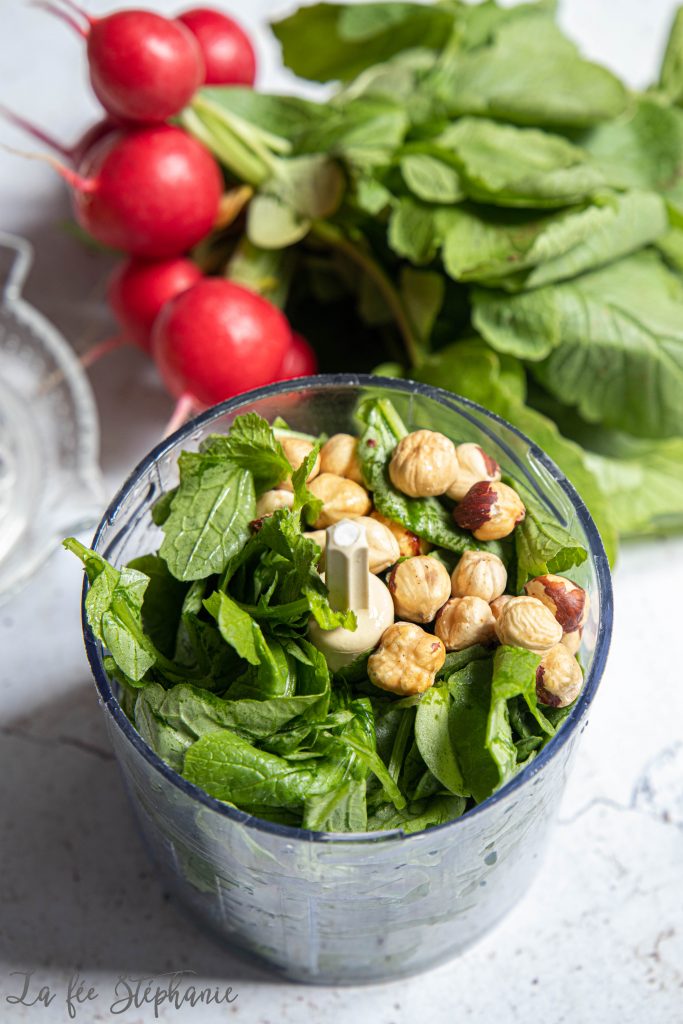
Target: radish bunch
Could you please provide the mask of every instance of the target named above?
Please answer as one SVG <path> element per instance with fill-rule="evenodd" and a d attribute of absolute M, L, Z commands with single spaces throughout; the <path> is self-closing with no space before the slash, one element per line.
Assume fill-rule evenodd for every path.
<path fill-rule="evenodd" d="M 205 276 L 186 254 L 212 231 L 217 220 L 224 186 L 222 172 L 210 151 L 180 128 L 167 122 L 185 107 L 202 84 L 253 85 L 256 71 L 254 50 L 247 35 L 234 20 L 208 7 L 190 10 L 170 19 L 147 10 L 123 10 L 95 19 L 71 0 L 43 0 L 38 4 L 64 20 L 85 39 L 91 84 L 107 115 L 69 149 L 9 111 L 6 116 L 60 153 L 65 163 L 51 162 L 71 187 L 76 220 L 96 241 L 128 254 L 111 278 L 107 295 L 121 332 L 86 354 L 85 364 L 124 343 L 133 343 L 154 357 L 165 385 L 179 402 L 172 424 L 191 411 L 223 400 L 248 388 L 316 371 L 315 355 L 305 339 L 293 333 L 285 316 L 264 298 L 229 280 Z"/>

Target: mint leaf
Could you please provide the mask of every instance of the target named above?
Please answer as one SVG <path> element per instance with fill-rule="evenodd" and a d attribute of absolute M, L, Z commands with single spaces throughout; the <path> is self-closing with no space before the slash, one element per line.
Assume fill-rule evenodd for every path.
<path fill-rule="evenodd" d="M 249 523 L 255 518 L 255 497 L 253 479 L 249 470 L 241 468 L 232 461 L 207 452 L 198 454 L 183 452 L 179 458 L 180 483 L 162 527 L 164 538 L 159 553 L 166 562 L 172 575 L 183 581 L 202 579 L 222 571 L 233 554 L 240 549 L 249 536 Z"/>
<path fill-rule="evenodd" d="M 250 471 L 254 480 L 255 489 L 258 494 L 275 486 L 281 481 L 289 478 L 291 470 L 283 449 L 266 420 L 254 413 L 248 413 L 237 417 L 233 422 L 227 435 L 211 435 L 202 442 L 201 451 L 208 456 L 228 460 L 237 466 Z"/>

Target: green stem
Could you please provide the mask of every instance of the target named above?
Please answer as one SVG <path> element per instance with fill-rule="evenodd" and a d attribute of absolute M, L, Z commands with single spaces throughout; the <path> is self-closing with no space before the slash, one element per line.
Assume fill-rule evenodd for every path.
<path fill-rule="evenodd" d="M 206 145 L 225 167 L 244 183 L 258 188 L 272 173 L 272 167 L 267 164 L 260 155 L 255 154 L 229 127 L 224 121 L 217 118 L 209 111 L 199 112 L 192 107 L 187 107 L 179 117 L 184 128 L 199 141 Z"/>
<path fill-rule="evenodd" d="M 310 235 L 343 253 L 364 270 L 379 290 L 393 316 L 402 337 L 410 364 L 415 367 L 421 363 L 423 358 L 419 339 L 402 302 L 400 295 L 383 269 L 369 254 L 357 246 L 332 224 L 321 221 L 314 221 L 310 230 Z"/>

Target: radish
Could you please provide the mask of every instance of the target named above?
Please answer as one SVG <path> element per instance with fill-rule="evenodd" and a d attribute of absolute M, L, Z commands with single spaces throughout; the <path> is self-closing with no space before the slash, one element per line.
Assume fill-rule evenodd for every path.
<path fill-rule="evenodd" d="M 299 377 L 312 375 L 317 372 L 318 366 L 316 354 L 306 339 L 297 332 L 293 332 L 291 344 L 285 353 L 284 358 L 276 379 L 281 380 L 287 380 Z"/>
<path fill-rule="evenodd" d="M 186 258 L 173 258 L 154 262 L 132 258 L 121 263 L 111 275 L 107 288 L 107 297 L 111 308 L 121 328 L 121 333 L 97 343 L 80 356 L 79 361 L 83 367 L 89 367 L 111 352 L 128 344 L 134 344 L 151 356 L 151 333 L 154 321 L 164 305 L 173 298 L 199 281 L 204 276 L 196 264 Z"/>
<path fill-rule="evenodd" d="M 203 279 L 167 304 L 155 321 L 152 333 L 152 352 L 167 389 L 180 400 L 168 428 L 169 433 L 182 423 L 191 410 L 217 403 L 243 391 L 269 383 L 276 378 L 291 340 L 291 329 L 285 316 L 266 299 L 231 281 L 217 277 Z"/>
<path fill-rule="evenodd" d="M 198 282 L 203 276 L 198 266 L 187 258 L 172 258 L 162 261 L 150 262 L 133 258 L 120 264 L 110 279 L 107 290 L 108 301 L 122 329 L 124 338 L 134 343 L 151 355 L 151 334 L 154 321 L 164 305 L 179 294 Z"/>
<path fill-rule="evenodd" d="M 205 66 L 205 83 L 209 85 L 253 85 L 256 73 L 256 58 L 250 39 L 238 23 L 231 18 L 218 11 L 206 8 L 196 8 L 180 14 L 177 20 L 183 23 L 195 36 L 202 52 Z"/>
<path fill-rule="evenodd" d="M 180 111 L 190 100 L 204 80 L 204 62 L 200 46 L 191 31 L 183 24 L 147 10 L 122 10 L 100 18 L 93 18 L 70 0 L 61 1 L 76 14 L 67 13 L 55 3 L 41 0 L 39 4 L 67 22 L 86 38 L 91 83 L 98 98 L 108 112 L 125 121 L 148 123 L 163 122 Z M 78 21 L 76 15 L 85 20 L 85 26 Z"/>
<path fill-rule="evenodd" d="M 216 219 L 222 188 L 222 178 L 218 165 L 207 149 L 180 129 L 166 125 L 112 133 L 90 150 L 76 173 L 60 165 L 54 166 L 73 188 L 76 218 L 82 227 L 101 243 L 144 258 L 157 259 L 182 254 L 209 233 Z"/>

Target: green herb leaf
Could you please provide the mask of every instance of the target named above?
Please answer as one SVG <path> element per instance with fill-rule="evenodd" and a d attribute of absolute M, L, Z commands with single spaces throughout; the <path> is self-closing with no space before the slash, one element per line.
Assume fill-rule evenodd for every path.
<path fill-rule="evenodd" d="M 283 449 L 266 420 L 254 413 L 249 413 L 236 417 L 227 435 L 211 435 L 201 444 L 201 451 L 208 456 L 228 460 L 243 469 L 248 469 L 253 477 L 257 494 L 276 486 L 280 481 L 288 479 L 291 474 L 291 468 L 287 460 Z"/>
<path fill-rule="evenodd" d="M 469 792 L 466 786 L 451 743 L 449 723 L 449 716 L 451 701 L 447 686 L 436 686 L 425 692 L 418 706 L 415 722 L 415 737 L 419 751 L 426 765 L 443 786 L 452 794 L 460 796 L 468 796 Z"/>
<path fill-rule="evenodd" d="M 253 479 L 250 471 L 241 468 L 232 461 L 209 454 L 198 454 L 183 452 L 179 458 L 180 484 L 174 497 L 169 514 L 163 525 L 164 537 L 159 553 L 166 562 L 172 575 L 183 581 L 201 579 L 222 571 L 233 554 L 240 549 L 249 536 L 249 523 L 255 518 L 255 499 Z"/>

